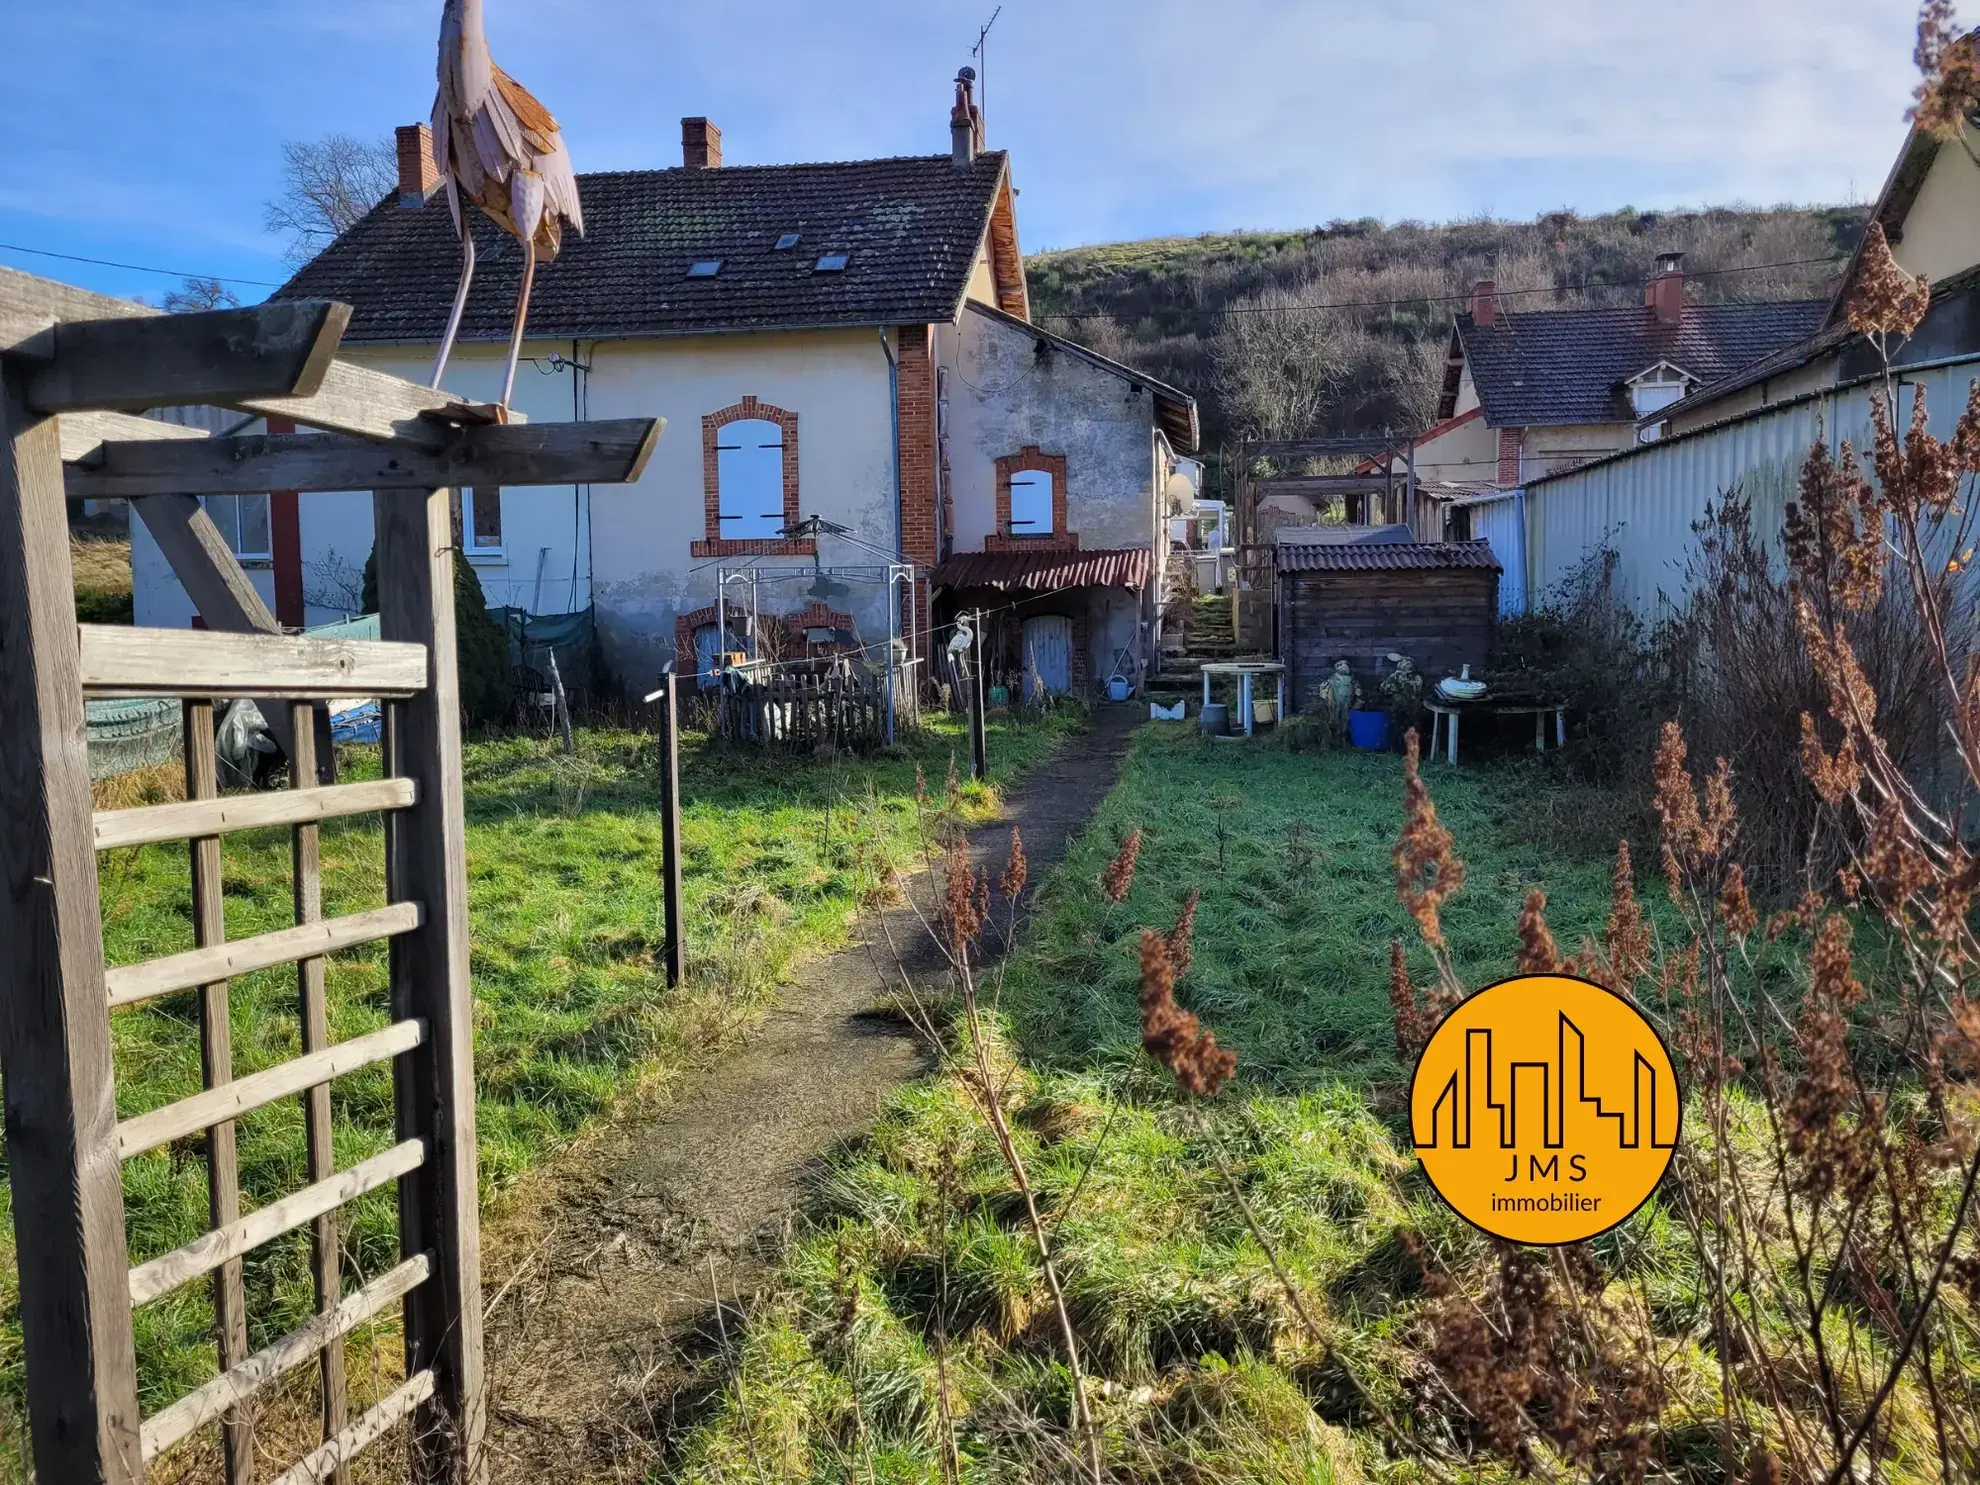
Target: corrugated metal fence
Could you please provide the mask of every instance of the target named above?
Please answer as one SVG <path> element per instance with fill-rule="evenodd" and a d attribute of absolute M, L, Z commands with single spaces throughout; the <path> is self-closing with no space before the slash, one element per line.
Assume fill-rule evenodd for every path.
<path fill-rule="evenodd" d="M 1616 577 L 1621 595 L 1645 619 L 1659 618 L 1683 597 L 1686 565 L 1696 543 L 1692 528 L 1727 491 L 1738 490 L 1752 503 L 1756 529 L 1777 543 L 1786 502 L 1793 498 L 1808 450 L 1819 436 L 1834 454 L 1846 438 L 1861 453 L 1871 443 L 1870 397 L 1883 383 L 1863 382 L 1801 397 L 1726 423 L 1663 440 L 1527 486 L 1521 522 L 1517 494 L 1472 506 L 1473 532 L 1490 539 L 1506 573 L 1501 590 L 1514 589 L 1513 573 L 1522 567 L 1527 603 L 1541 602 L 1593 552 L 1607 546 L 1619 555 Z M 1967 400 L 1969 384 L 1980 374 L 1980 355 L 1902 372 L 1899 419 L 1910 420 L 1915 386 L 1924 389 L 1933 435 L 1947 439 Z"/>

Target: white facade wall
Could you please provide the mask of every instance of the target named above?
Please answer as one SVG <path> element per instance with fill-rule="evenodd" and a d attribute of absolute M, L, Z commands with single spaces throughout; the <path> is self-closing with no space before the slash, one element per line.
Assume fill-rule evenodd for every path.
<path fill-rule="evenodd" d="M 503 488 L 503 556 L 472 558 L 489 603 L 548 613 L 574 612 L 594 603 L 607 667 L 639 681 L 675 655 L 675 616 L 713 603 L 717 559 L 691 557 L 691 544 L 706 535 L 701 418 L 750 396 L 798 415 L 799 509 L 848 527 L 865 542 L 897 552 L 892 383 L 878 332 L 872 329 L 573 343 L 526 342 L 512 401 L 533 423 L 661 415 L 667 423 L 641 481 L 631 486 Z M 302 495 L 300 521 L 307 622 L 344 618 L 372 543 L 371 495 L 353 492 Z M 137 623 L 185 628 L 195 610 L 139 522 L 133 522 L 133 572 Z M 504 347 L 476 344 L 458 348 L 445 379 L 448 389 L 489 402 L 499 394 Z M 765 613 L 803 609 L 811 577 L 809 557 L 758 558 L 766 576 L 757 596 Z M 346 349 L 348 359 L 424 384 L 430 374 L 431 348 Z M 859 586 L 833 606 L 852 613 L 863 639 L 885 639 L 888 626 L 884 585 Z M 824 565 L 873 565 L 883 559 L 827 537 L 819 554 Z M 273 576 L 264 562 L 250 571 L 272 607 Z"/>
<path fill-rule="evenodd" d="M 1870 446 L 1870 397 L 1881 381 L 1835 389 L 1761 411 L 1732 423 L 1651 443 L 1628 454 L 1528 486 L 1525 525 L 1529 601 L 1537 602 L 1569 577 L 1586 557 L 1606 546 L 1617 551 L 1619 592 L 1638 614 L 1653 620 L 1684 596 L 1686 565 L 1696 544 L 1692 528 L 1727 491 L 1738 489 L 1751 503 L 1757 531 L 1777 543 L 1785 504 L 1793 498 L 1808 449 L 1820 437 L 1836 455 L 1846 439 L 1859 454 Z M 1924 388 L 1933 435 L 1948 438 L 1980 368 L 1980 355 L 1942 366 L 1906 369 L 1904 382 Z M 1905 390 L 1899 416 L 1908 421 L 1913 393 Z"/>

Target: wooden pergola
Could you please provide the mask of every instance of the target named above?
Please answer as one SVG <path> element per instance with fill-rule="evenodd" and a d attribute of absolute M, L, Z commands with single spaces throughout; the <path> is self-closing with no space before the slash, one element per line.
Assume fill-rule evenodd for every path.
<path fill-rule="evenodd" d="M 174 316 L 0 268 L 0 1049 L 33 1459 L 43 1482 L 138 1482 L 160 1452 L 217 1421 L 230 1485 L 255 1478 L 254 1400 L 290 1371 L 314 1361 L 321 1377 L 322 1444 L 270 1475 L 283 1485 L 337 1478 L 365 1445 L 409 1421 L 415 1479 L 468 1483 L 486 1477 L 475 1117 L 450 489 L 467 484 L 626 483 L 638 479 L 661 428 L 658 418 L 524 426 L 480 405 L 336 359 L 348 307 L 313 301 Z M 284 635 L 196 497 L 272 490 L 373 490 L 382 640 L 328 641 Z M 208 625 L 206 632 L 77 625 L 64 497 L 130 498 Z M 186 708 L 185 802 L 93 814 L 83 724 L 87 697 L 178 696 Z M 96 853 L 114 846 L 187 840 L 196 947 L 141 964 L 105 969 Z M 111 1055 L 111 1010 L 197 988 L 203 1092 L 120 1121 Z M 206 1142 L 212 1229 L 192 1244 L 132 1268 L 127 1257 L 122 1170 L 129 1157 L 193 1136 Z M 200 1278 L 213 1285 L 219 1375 L 146 1419 L 139 1415 L 132 1309 Z M 221 839 L 233 830 L 289 825 L 295 858 L 295 926 L 228 944 L 221 915 Z M 240 1261 L 252 1248 L 305 1227 L 312 1233 L 317 1315 L 298 1331 L 250 1355 Z M 229 1039 L 227 976 L 294 963 L 302 1056 L 236 1078 Z M 247 1112 L 294 1097 L 306 1114 L 309 1185 L 242 1215 L 232 1121 Z M 387 907 L 326 920 L 318 872 L 318 823 L 375 811 L 385 818 Z M 290 789 L 221 799 L 215 775 L 212 704 L 256 697 L 292 759 Z M 387 1060 L 395 1071 L 397 1144 L 341 1172 L 332 1159 L 329 1082 Z M 390 1025 L 340 1044 L 329 1041 L 323 956 L 381 938 L 390 942 Z M 379 697 L 385 710 L 384 779 L 343 785 L 319 782 L 314 703 L 348 695 Z M 401 1262 L 347 1295 L 338 1270 L 336 1208 L 363 1193 L 397 1183 Z M 344 1393 L 343 1336 L 396 1304 L 403 1308 L 407 1380 L 353 1420 Z M 216 438 L 131 414 L 150 407 L 204 403 L 290 421 L 312 433 Z"/>

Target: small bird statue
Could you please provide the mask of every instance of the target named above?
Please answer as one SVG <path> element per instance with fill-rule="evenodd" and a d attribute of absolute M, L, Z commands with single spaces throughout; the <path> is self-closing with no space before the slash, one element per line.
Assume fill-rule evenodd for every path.
<path fill-rule="evenodd" d="M 556 259 L 566 221 L 582 236 L 584 229 L 576 178 L 557 121 L 537 99 L 493 62 L 483 27 L 483 0 L 445 0 L 439 45 L 438 91 L 432 117 L 435 164 L 443 180 L 465 258 L 461 278 L 431 380 L 439 388 L 460 327 L 475 266 L 475 250 L 462 197 L 523 244 L 525 262 L 500 404 L 506 410 L 511 399 L 536 266 Z"/>

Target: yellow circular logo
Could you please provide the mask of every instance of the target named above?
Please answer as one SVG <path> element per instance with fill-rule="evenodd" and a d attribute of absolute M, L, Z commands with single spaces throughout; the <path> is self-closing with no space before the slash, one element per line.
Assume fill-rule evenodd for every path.
<path fill-rule="evenodd" d="M 1466 999 L 1439 1024 L 1419 1058 L 1410 1090 L 1414 1147 L 1435 1189 L 1460 1215 L 1490 1234 L 1519 1243 L 1550 1245 L 1581 1241 L 1618 1225 L 1646 1201 L 1666 1170 L 1678 1140 L 1682 1106 L 1672 1061 L 1655 1029 L 1632 1004 L 1598 985 L 1561 975 L 1534 975 L 1499 982 Z"/>

